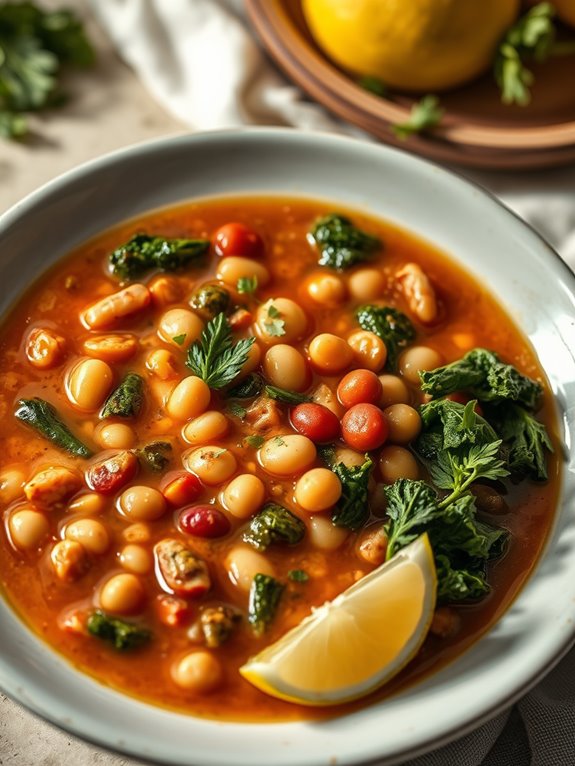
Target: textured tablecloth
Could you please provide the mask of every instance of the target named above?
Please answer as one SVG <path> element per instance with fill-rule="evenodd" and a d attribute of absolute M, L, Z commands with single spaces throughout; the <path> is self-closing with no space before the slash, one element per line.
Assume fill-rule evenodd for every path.
<path fill-rule="evenodd" d="M 207 129 L 244 124 L 275 124 L 361 135 L 359 131 L 341 123 L 310 102 L 269 63 L 245 25 L 241 0 L 93 0 L 91 5 L 105 32 L 96 28 L 84 0 L 66 3 L 85 14 L 100 54 L 98 67 L 91 73 L 73 77 L 68 85 L 73 97 L 66 109 L 34 122 L 37 132 L 30 144 L 0 146 L 0 212 L 45 181 L 81 161 L 132 142 L 189 129 Z M 575 763 L 575 655 L 573 651 L 542 683 L 513 708 L 471 734 L 405 766 L 570 766 Z M 575 262 L 575 168 L 524 174 L 462 172 L 497 194 L 545 236 L 572 266 Z M 0 766 L 119 766 L 138 762 L 99 751 L 42 722 L 7 699 L 0 696 Z M 110 40 L 136 74 L 132 74 L 112 52 Z M 43 5 L 59 5 L 52 0 L 44 0 Z"/>

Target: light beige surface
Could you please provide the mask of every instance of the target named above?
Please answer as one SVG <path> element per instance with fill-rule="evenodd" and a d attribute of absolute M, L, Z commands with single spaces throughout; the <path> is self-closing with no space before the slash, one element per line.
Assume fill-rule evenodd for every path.
<path fill-rule="evenodd" d="M 183 131 L 182 126 L 163 112 L 149 96 L 127 67 L 121 63 L 94 22 L 88 19 L 90 37 L 98 48 L 98 63 L 93 70 L 78 73 L 69 79 L 66 87 L 71 101 L 63 108 L 34 119 L 31 123 L 34 133 L 24 144 L 0 140 L 0 213 L 4 211 L 31 191 L 68 169 L 94 157 L 129 144 L 159 136 Z M 0 694 L 0 765 L 5 766 L 128 766 L 136 766 L 136 762 L 112 755 L 80 741 L 43 722 Z M 66 6 L 77 8 L 83 15 L 87 15 L 85 0 L 68 0 Z M 62 5 L 52 2 L 43 5 Z"/>

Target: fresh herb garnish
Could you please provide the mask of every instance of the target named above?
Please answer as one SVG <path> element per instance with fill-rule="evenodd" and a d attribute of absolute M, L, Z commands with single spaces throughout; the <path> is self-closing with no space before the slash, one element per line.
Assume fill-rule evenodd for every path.
<path fill-rule="evenodd" d="M 391 371 L 396 369 L 400 351 L 411 341 L 415 339 L 416 334 L 413 325 L 407 316 L 398 310 L 387 306 L 365 305 L 358 308 L 356 312 L 357 319 L 362 329 L 374 333 L 384 341 L 387 349 L 387 365 Z"/>
<path fill-rule="evenodd" d="M 201 338 L 192 345 L 188 351 L 187 366 L 212 389 L 220 389 L 232 382 L 238 375 L 248 358 L 251 347 L 255 341 L 255 338 L 242 339 L 234 343 L 232 337 L 231 329 L 225 315 L 221 313 L 208 322 L 202 333 Z"/>
<path fill-rule="evenodd" d="M 246 408 L 235 402 L 229 402 L 226 406 L 227 411 L 234 416 L 242 420 L 245 418 L 247 412 Z"/>
<path fill-rule="evenodd" d="M 508 465 L 512 473 L 527 476 L 535 480 L 543 480 L 547 479 L 546 451 L 553 452 L 553 448 L 545 426 L 520 406 L 509 403 L 489 407 L 489 415 L 508 452 L 507 459 Z"/>
<path fill-rule="evenodd" d="M 269 385 L 265 385 L 264 390 L 267 396 L 275 400 L 286 404 L 295 405 L 302 403 L 311 401 L 311 397 L 307 396 L 307 395 Z"/>
<path fill-rule="evenodd" d="M 118 618 L 110 617 L 100 610 L 96 610 L 90 614 L 87 620 L 86 627 L 89 634 L 109 643 L 118 651 L 125 651 L 138 648 L 149 642 L 152 636 L 149 630 L 125 621 Z"/>
<path fill-rule="evenodd" d="M 381 242 L 379 238 L 365 232 L 354 226 L 350 219 L 344 216 L 336 214 L 330 214 L 317 220 L 308 236 L 312 243 L 316 245 L 320 254 L 319 265 L 338 270 L 344 270 L 367 260 L 377 251 L 381 248 Z"/>
<path fill-rule="evenodd" d="M 136 279 L 153 269 L 171 272 L 188 265 L 204 256 L 209 249 L 209 240 L 195 239 L 173 239 L 143 234 L 136 234 L 126 243 L 117 248 L 109 257 L 110 266 L 112 273 L 124 281 Z"/>
<path fill-rule="evenodd" d="M 267 305 L 267 318 L 263 325 L 269 335 L 273 337 L 280 337 L 285 335 L 285 320 L 281 318 L 282 314 L 271 301 Z"/>
<path fill-rule="evenodd" d="M 265 440 L 263 436 L 259 435 L 250 435 L 244 438 L 244 442 L 250 447 L 254 449 L 258 449 L 264 444 Z"/>
<path fill-rule="evenodd" d="M 358 81 L 358 85 L 367 91 L 373 94 L 384 98 L 388 93 L 388 89 L 385 83 L 378 78 L 371 76 L 363 76 Z"/>
<path fill-rule="evenodd" d="M 285 586 L 270 576 L 260 573 L 256 573 L 252 582 L 249 595 L 248 620 L 256 635 L 260 636 L 263 635 L 270 625 L 274 618 Z"/>
<path fill-rule="evenodd" d="M 75 436 L 61 419 L 55 408 L 45 400 L 37 398 L 19 400 L 15 413 L 15 417 L 35 430 L 58 447 L 76 456 L 86 458 L 92 455 L 92 451 Z"/>
<path fill-rule="evenodd" d="M 134 453 L 139 460 L 142 466 L 154 472 L 162 472 L 169 464 L 171 460 L 172 446 L 169 442 L 160 441 L 156 441 L 148 444 L 141 448 L 134 450 Z"/>
<path fill-rule="evenodd" d="M 237 282 L 236 288 L 238 293 L 243 294 L 253 295 L 257 291 L 258 285 L 258 280 L 256 275 L 249 277 L 240 277 Z"/>
<path fill-rule="evenodd" d="M 296 516 L 287 509 L 277 503 L 267 503 L 263 508 L 251 521 L 247 529 L 243 534 L 243 540 L 259 550 L 264 551 L 271 545 L 275 543 L 293 545 L 299 543 L 305 535 L 305 524 Z"/>
<path fill-rule="evenodd" d="M 173 342 L 180 346 L 182 346 L 185 342 L 187 336 L 186 332 L 172 337 Z"/>
<path fill-rule="evenodd" d="M 428 94 L 412 106 L 410 114 L 408 118 L 405 122 L 392 125 L 392 129 L 396 137 L 402 140 L 406 140 L 412 135 L 426 132 L 438 126 L 442 119 L 445 111 L 440 107 L 438 98 L 434 95 Z"/>
<path fill-rule="evenodd" d="M 295 569 L 289 571 L 287 576 L 289 580 L 293 582 L 304 583 L 309 581 L 309 577 L 308 573 L 303 570 L 299 569 Z"/>
<path fill-rule="evenodd" d="M 142 377 L 135 373 L 128 373 L 117 388 L 115 389 L 106 401 L 101 412 L 101 418 L 116 417 L 128 418 L 137 417 L 141 410 L 144 403 L 144 381 Z"/>
<path fill-rule="evenodd" d="M 366 456 L 365 462 L 360 466 L 347 466 L 341 462 L 332 466 L 333 471 L 341 481 L 342 489 L 342 494 L 332 513 L 332 523 L 337 526 L 344 527 L 355 531 L 363 526 L 369 517 L 368 490 L 368 483 L 373 464 L 371 459 Z"/>

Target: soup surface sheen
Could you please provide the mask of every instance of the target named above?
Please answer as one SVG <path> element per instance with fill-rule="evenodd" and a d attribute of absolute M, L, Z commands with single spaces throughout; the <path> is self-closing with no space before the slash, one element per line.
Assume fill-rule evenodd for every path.
<path fill-rule="evenodd" d="M 392 306 L 408 315 L 417 333 L 407 347 L 422 346 L 432 367 L 451 363 L 477 347 L 495 351 L 501 360 L 544 385 L 538 416 L 554 439 L 552 398 L 532 348 L 484 286 L 426 243 L 388 223 L 352 212 L 352 222 L 384 243 L 368 261 L 341 272 L 318 265 L 318 247 L 307 236 L 317 218 L 332 213 L 332 206 L 314 201 L 246 198 L 196 202 L 143 215 L 97 237 L 58 263 L 18 302 L 0 329 L 0 513 L 0 582 L 7 599 L 32 629 L 82 671 L 115 688 L 145 700 L 196 715 L 231 720 L 284 720 L 329 714 L 269 697 L 249 684 L 238 672 L 240 666 L 327 600 L 334 598 L 384 560 L 360 545 L 385 519 L 384 487 L 398 476 L 427 479 L 426 468 L 407 451 L 420 426 L 418 414 L 412 435 L 408 418 L 426 400 L 413 369 L 401 358 L 395 370 L 385 367 L 385 353 L 373 338 L 354 337 L 361 329 L 354 313 L 361 305 Z M 340 486 L 329 481 L 316 492 L 296 484 L 303 474 L 326 463 L 302 435 L 301 453 L 282 467 L 281 440 L 298 432 L 293 406 L 261 394 L 247 399 L 229 398 L 227 388 L 210 390 L 185 366 L 187 349 L 197 341 L 213 307 L 188 302 L 205 283 L 222 287 L 230 294 L 226 311 L 235 339 L 257 336 L 248 361 L 232 386 L 258 371 L 268 384 L 311 397 L 341 418 L 357 399 L 346 400 L 338 385 L 347 372 L 363 368 L 382 377 L 374 405 L 384 416 L 387 439 L 366 443 L 352 431 L 345 443 L 337 436 L 338 460 L 362 463 L 368 450 L 374 462 L 370 483 L 370 517 L 357 532 L 330 523 Z M 479 601 L 445 606 L 420 651 L 407 668 L 368 701 L 397 690 L 459 655 L 505 611 L 534 566 L 552 522 L 558 488 L 559 462 L 550 454 L 547 460 L 548 480 L 487 482 L 480 518 L 510 532 L 503 554 L 487 564 L 490 593 Z M 210 239 L 209 252 L 196 263 L 169 274 L 151 270 L 132 281 L 143 293 L 130 296 L 131 310 L 89 308 L 127 286 L 109 271 L 109 255 L 138 232 L 168 238 Z M 253 517 L 270 501 L 282 505 L 303 522 L 305 534 L 297 544 L 273 544 L 260 552 L 242 538 Z M 92 455 L 86 459 L 60 449 L 14 416 L 21 400 L 45 399 Z M 211 586 L 207 592 L 200 572 L 195 594 L 167 583 L 158 542 L 186 547 L 207 564 Z M 150 631 L 151 639 L 138 648 L 121 652 L 86 631 L 86 619 L 97 610 Z M 248 622 L 248 593 L 254 572 L 269 574 L 285 587 L 268 629 L 258 634 Z M 143 405 L 134 415 L 103 417 L 102 406 L 129 372 L 143 379 Z M 436 314 L 430 318 L 406 285 L 405 264 L 420 266 L 435 298 Z M 118 454 L 124 461 L 106 487 L 92 467 Z M 182 658 L 201 650 L 201 682 L 194 687 Z M 139 449 L 166 441 L 172 450 L 153 454 L 161 468 L 154 472 Z M 201 616 L 210 607 L 225 631 L 210 640 Z M 228 222 L 241 222 L 261 236 L 237 241 L 238 229 L 215 233 Z M 366 700 L 330 710 L 329 715 L 346 712 Z"/>

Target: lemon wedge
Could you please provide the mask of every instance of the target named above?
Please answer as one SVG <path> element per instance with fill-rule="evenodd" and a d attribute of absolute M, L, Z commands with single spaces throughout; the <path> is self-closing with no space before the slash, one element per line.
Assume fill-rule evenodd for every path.
<path fill-rule="evenodd" d="M 385 563 L 329 602 L 316 609 L 298 625 L 241 667 L 239 672 L 256 687 L 272 696 L 306 705 L 334 705 L 362 697 L 385 683 L 401 670 L 418 651 L 428 632 L 436 602 L 436 575 L 432 549 L 425 533 Z"/>

